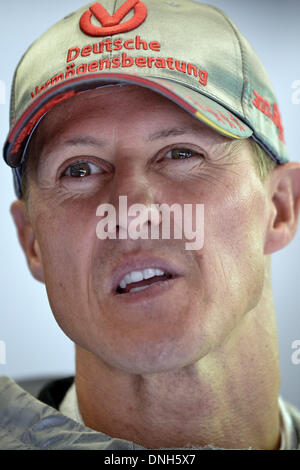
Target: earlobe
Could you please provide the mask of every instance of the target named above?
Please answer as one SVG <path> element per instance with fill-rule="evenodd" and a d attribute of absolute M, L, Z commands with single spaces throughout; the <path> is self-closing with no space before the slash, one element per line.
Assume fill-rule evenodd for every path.
<path fill-rule="evenodd" d="M 266 236 L 266 240 L 264 253 L 269 254 L 278 251 L 289 243 L 293 238 L 297 230 L 300 208 L 300 163 L 293 162 L 278 166 L 273 172 L 270 177 L 269 183 L 270 211 L 269 223 Z"/>
<path fill-rule="evenodd" d="M 41 254 L 39 245 L 37 240 L 36 240 L 34 232 L 27 213 L 25 201 L 21 200 L 16 200 L 11 206 L 11 212 L 17 231 L 20 244 L 26 257 L 28 266 L 34 278 L 39 281 L 45 283 L 44 277 Z"/>

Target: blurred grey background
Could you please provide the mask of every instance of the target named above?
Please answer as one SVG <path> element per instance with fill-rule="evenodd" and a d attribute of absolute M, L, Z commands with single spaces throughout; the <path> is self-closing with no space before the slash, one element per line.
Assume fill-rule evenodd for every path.
<path fill-rule="evenodd" d="M 0 363 L 0 375 L 7 375 L 18 381 L 30 378 L 70 375 L 74 374 L 74 346 L 57 325 L 50 310 L 44 286 L 33 279 L 28 271 L 24 256 L 18 243 L 15 230 L 9 211 L 10 204 L 14 199 L 11 171 L 1 160 L 0 165 L 0 205 L 1 215 L 0 248 Z M 262 60 L 270 76 L 277 94 L 285 129 L 285 137 L 292 160 L 300 161 L 300 93 L 293 86 L 300 88 L 300 30 L 299 26 L 300 10 L 300 0 L 214 0 L 208 3 L 223 9 L 233 20 L 248 39 Z M 64 16 L 87 3 L 83 0 L 53 0 L 47 3 L 36 0 L 16 0 L 9 2 L 1 0 L 0 5 L 0 141 L 2 147 L 8 131 L 9 97 L 11 83 L 15 66 L 28 46 L 49 27 Z M 300 364 L 292 363 L 292 343 L 300 338 L 300 230 L 289 246 L 274 255 L 272 265 L 273 288 L 278 324 L 282 383 L 281 396 L 300 408 Z M 293 93 L 295 99 L 299 104 L 293 103 Z"/>

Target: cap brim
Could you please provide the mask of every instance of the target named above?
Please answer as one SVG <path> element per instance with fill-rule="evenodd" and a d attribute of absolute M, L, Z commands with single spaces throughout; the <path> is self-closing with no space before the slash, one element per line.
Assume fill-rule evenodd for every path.
<path fill-rule="evenodd" d="M 9 166 L 16 168 L 21 164 L 25 146 L 32 131 L 43 116 L 53 107 L 60 102 L 73 96 L 80 92 L 93 89 L 105 83 L 119 82 L 139 85 L 150 89 L 170 99 L 195 117 L 226 137 L 237 139 L 247 139 L 254 133 L 240 118 L 234 111 L 222 105 L 210 97 L 176 82 L 165 79 L 141 77 L 141 75 L 113 73 L 101 73 L 80 77 L 60 83 L 45 92 L 33 101 L 31 105 L 16 122 L 11 130 L 4 148 L 4 157 Z"/>

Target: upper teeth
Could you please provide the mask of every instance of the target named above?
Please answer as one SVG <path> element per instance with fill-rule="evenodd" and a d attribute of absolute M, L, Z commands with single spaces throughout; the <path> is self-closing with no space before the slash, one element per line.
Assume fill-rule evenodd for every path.
<path fill-rule="evenodd" d="M 123 279 L 120 282 L 120 287 L 124 289 L 126 285 L 134 282 L 138 282 L 144 279 L 148 279 L 152 277 L 157 276 L 163 275 L 166 273 L 162 270 L 157 268 L 146 268 L 146 269 L 139 271 L 133 271 L 125 275 Z"/>

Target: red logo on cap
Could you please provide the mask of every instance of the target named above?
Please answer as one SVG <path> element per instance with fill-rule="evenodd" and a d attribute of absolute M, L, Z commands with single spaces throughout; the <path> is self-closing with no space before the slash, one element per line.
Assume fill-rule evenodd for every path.
<path fill-rule="evenodd" d="M 100 3 L 94 3 L 82 16 L 80 20 L 80 29 L 86 34 L 92 36 L 104 36 L 113 35 L 129 31 L 134 29 L 141 25 L 147 16 L 147 9 L 144 3 L 139 0 L 128 0 L 114 13 L 112 17 Z M 134 8 L 134 16 L 128 21 L 121 23 L 122 19 Z M 103 27 L 96 26 L 91 22 L 92 16 L 96 18 Z"/>

